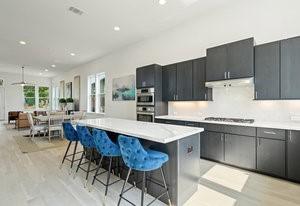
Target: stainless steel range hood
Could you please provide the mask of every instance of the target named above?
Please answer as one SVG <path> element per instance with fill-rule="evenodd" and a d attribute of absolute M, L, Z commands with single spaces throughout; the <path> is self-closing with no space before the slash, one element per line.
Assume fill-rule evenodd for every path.
<path fill-rule="evenodd" d="M 246 87 L 254 85 L 254 78 L 252 77 L 251 78 L 247 78 L 233 79 L 227 80 L 215 81 L 207 82 L 206 81 L 205 86 L 209 88 L 222 87 Z"/>

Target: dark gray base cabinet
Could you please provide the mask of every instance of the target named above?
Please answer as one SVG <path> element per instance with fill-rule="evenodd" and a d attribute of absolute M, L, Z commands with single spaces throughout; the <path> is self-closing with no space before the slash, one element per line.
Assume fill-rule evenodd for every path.
<path fill-rule="evenodd" d="M 222 162 L 224 161 L 224 134 L 222 133 L 207 131 L 205 131 L 201 133 L 200 138 L 201 153 L 201 157 L 217 161 Z"/>
<path fill-rule="evenodd" d="M 233 165 L 249 169 L 256 169 L 256 142 L 255 137 L 244 136 L 240 135 L 225 134 L 225 149 L 224 162 Z"/>
<path fill-rule="evenodd" d="M 286 153 L 285 146 L 285 141 L 272 139 L 261 138 L 257 138 L 257 170 L 261 172 L 270 174 L 275 175 L 281 177 L 285 177 L 285 162 L 286 164 L 285 157 L 285 151 Z"/>
<path fill-rule="evenodd" d="M 292 180 L 300 182 L 300 131 L 288 131 L 287 151 L 287 166 L 288 164 L 287 173 L 287 177 Z"/>

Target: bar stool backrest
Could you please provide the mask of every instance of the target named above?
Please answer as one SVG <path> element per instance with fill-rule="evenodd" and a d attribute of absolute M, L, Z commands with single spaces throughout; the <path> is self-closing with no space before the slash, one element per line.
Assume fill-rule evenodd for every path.
<path fill-rule="evenodd" d="M 136 138 L 123 135 L 119 135 L 118 140 L 120 147 L 121 152 L 123 160 L 127 167 L 132 168 L 142 167 L 149 158 L 149 157 L 148 153 L 144 150 L 143 146 L 141 145 L 139 140 Z"/>
<path fill-rule="evenodd" d="M 93 138 L 93 137 L 90 133 L 87 127 L 82 125 L 77 125 L 76 128 L 78 135 L 80 141 L 83 146 L 89 148 L 95 148 L 95 144 Z"/>
<path fill-rule="evenodd" d="M 110 138 L 108 136 L 106 132 L 98 129 L 94 129 L 93 132 L 93 134 L 95 145 L 97 149 L 103 157 L 104 156 L 119 156 L 121 155 L 119 146 L 112 142 Z"/>
<path fill-rule="evenodd" d="M 77 132 L 73 126 L 70 122 L 64 122 L 62 123 L 63 127 L 64 135 L 67 140 L 72 141 L 79 141 L 79 138 Z"/>

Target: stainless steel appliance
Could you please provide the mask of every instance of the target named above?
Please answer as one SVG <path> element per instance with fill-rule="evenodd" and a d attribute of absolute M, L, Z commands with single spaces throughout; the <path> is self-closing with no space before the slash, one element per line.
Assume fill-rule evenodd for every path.
<path fill-rule="evenodd" d="M 155 99 L 154 88 L 141 88 L 143 89 L 138 89 L 137 92 L 137 106 L 154 106 L 155 102 Z"/>
<path fill-rule="evenodd" d="M 154 122 L 155 114 L 155 108 L 152 106 L 138 106 L 137 109 L 137 121 L 152 122 Z"/>
<path fill-rule="evenodd" d="M 254 119 L 250 119 L 234 118 L 229 118 L 213 117 L 209 117 L 205 118 L 205 120 L 210 121 L 228 122 L 243 123 L 254 123 Z"/>

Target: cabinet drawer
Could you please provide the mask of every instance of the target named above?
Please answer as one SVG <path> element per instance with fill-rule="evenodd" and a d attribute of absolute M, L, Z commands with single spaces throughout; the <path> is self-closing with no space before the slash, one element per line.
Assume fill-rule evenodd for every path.
<path fill-rule="evenodd" d="M 205 123 L 201 123 L 200 122 L 199 127 L 203 127 L 205 129 L 203 130 L 217 132 L 222 132 L 220 133 L 224 132 L 224 125 L 220 124 L 215 124 Z"/>
<path fill-rule="evenodd" d="M 234 134 L 248 136 L 254 136 L 252 137 L 256 136 L 256 129 L 253 127 L 236 126 L 226 126 L 228 125 L 224 126 L 224 133 Z"/>
<path fill-rule="evenodd" d="M 262 128 L 257 128 L 257 136 L 260 137 L 269 138 L 274 139 L 285 140 L 285 130 L 278 129 Z"/>
<path fill-rule="evenodd" d="M 199 123 L 197 122 L 192 122 L 186 121 L 185 124 L 185 126 L 195 127 L 199 127 Z"/>

